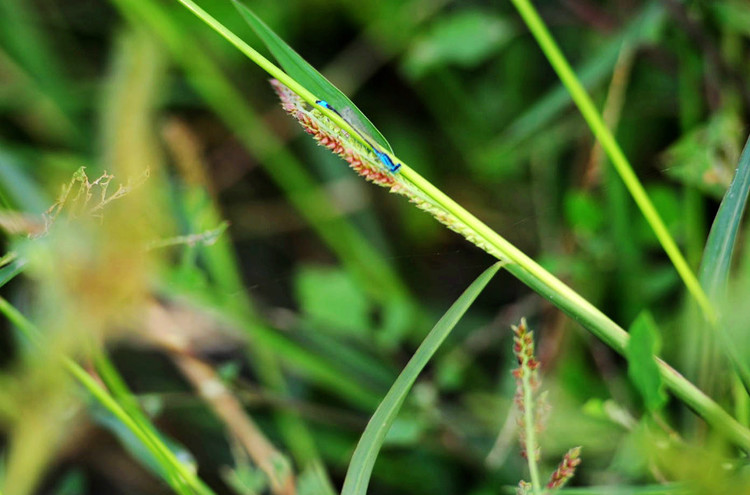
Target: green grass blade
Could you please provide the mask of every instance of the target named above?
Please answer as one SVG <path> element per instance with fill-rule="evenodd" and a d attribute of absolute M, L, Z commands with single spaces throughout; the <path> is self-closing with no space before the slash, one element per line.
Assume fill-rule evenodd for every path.
<path fill-rule="evenodd" d="M 735 175 L 722 201 L 710 231 L 699 270 L 699 278 L 702 285 L 712 302 L 718 304 L 723 300 L 731 266 L 731 262 L 738 233 L 750 190 L 750 139 L 748 139 L 741 155 Z M 719 325 L 717 329 L 717 337 L 722 351 L 727 354 L 733 363 L 736 370 L 746 387 L 750 387 L 750 365 L 737 354 L 737 350 L 723 326 Z"/>
<path fill-rule="evenodd" d="M 394 153 L 386 139 L 372 123 L 354 104 L 349 98 L 329 81 L 276 34 L 243 3 L 238 0 L 232 0 L 235 6 L 245 20 L 266 45 L 286 73 L 321 99 L 325 100 L 337 109 L 349 108 L 354 112 L 367 133 L 389 152 Z"/>
<path fill-rule="evenodd" d="M 638 178 L 624 153 L 607 127 L 588 94 L 578 79 L 542 20 L 529 0 L 511 0 L 514 4 L 539 44 L 544 53 L 573 98 L 581 113 L 608 156 L 674 266 L 692 296 L 698 304 L 707 320 L 713 324 L 717 323 L 717 314 L 701 286 L 697 278 L 690 268 Z"/>
<path fill-rule="evenodd" d="M 584 86 L 591 88 L 605 81 L 615 67 L 624 44 L 635 48 L 650 39 L 650 34 L 658 28 L 665 18 L 663 5 L 659 3 L 650 3 L 625 28 L 623 33 L 605 44 L 588 60 L 575 70 Z M 538 132 L 542 131 L 550 121 L 561 114 L 571 102 L 570 94 L 564 86 L 557 86 L 540 98 L 509 125 L 499 138 L 488 145 L 483 155 L 494 156 L 503 151 L 517 147 Z"/>
<path fill-rule="evenodd" d="M 496 263 L 482 273 L 448 310 L 429 333 L 392 386 L 370 420 L 353 454 L 342 490 L 342 495 L 365 495 L 376 459 L 387 433 L 407 395 L 419 374 L 479 294 L 501 267 L 502 263 Z"/>
<path fill-rule="evenodd" d="M 734 177 L 721 203 L 711 228 L 705 248 L 699 271 L 699 279 L 709 297 L 715 302 L 720 298 L 728 280 L 732 256 L 738 233 L 750 190 L 750 137 L 744 148 Z"/>

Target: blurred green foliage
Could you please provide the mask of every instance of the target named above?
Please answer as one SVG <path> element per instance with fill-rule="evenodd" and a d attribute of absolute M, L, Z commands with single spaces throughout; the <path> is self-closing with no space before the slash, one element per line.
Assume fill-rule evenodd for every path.
<path fill-rule="evenodd" d="M 311 143 L 279 108 L 264 74 L 173 0 L 69 2 L 0 0 L 0 220 L 7 232 L 6 250 L 24 254 L 1 268 L 2 295 L 34 320 L 51 341 L 85 363 L 95 361 L 90 350 L 104 340 L 138 405 L 159 404 L 147 412 L 169 447 L 217 493 L 262 493 L 268 475 L 236 445 L 235 432 L 179 368 L 175 357 L 188 352 L 217 369 L 230 362 L 232 371 L 217 375 L 268 439 L 292 464 L 300 494 L 338 491 L 355 445 L 378 403 L 434 323 L 493 260 L 405 203 L 357 179 L 341 161 Z M 591 134 L 509 2 L 466 3 L 429 0 L 369 2 L 247 2 L 256 14 L 349 97 L 383 132 L 397 154 L 457 201 L 544 264 L 625 327 L 636 328 L 631 369 L 605 347 L 506 274 L 498 274 L 421 375 L 375 464 L 370 494 L 503 494 L 525 476 L 510 411 L 513 392 L 510 325 L 524 315 L 532 321 L 553 409 L 549 428 L 542 436 L 547 471 L 571 445 L 583 444 L 583 464 L 573 484 L 616 493 L 680 493 L 678 483 L 693 483 L 697 493 L 741 492 L 747 485 L 741 464 L 680 404 L 665 408 L 647 356 L 660 339 L 664 356 L 748 425 L 750 406 L 725 360 L 714 358 L 673 269 L 605 159 L 597 154 Z M 746 1 L 571 0 L 537 3 L 544 18 L 599 107 L 605 110 L 622 50 L 633 52 L 620 115 L 611 125 L 670 230 L 697 269 L 714 215 L 739 161 L 750 112 L 747 65 L 750 48 L 750 8 Z M 1 474 L 22 459 L 28 487 L 0 485 L 4 493 L 166 493 L 167 483 L 148 469 L 154 455 L 134 443 L 120 423 L 79 398 L 84 394 L 59 377 L 46 354 L 35 350 L 7 323 L 0 341 Z M 51 238 L 26 239 L 76 171 L 85 165 L 92 181 L 106 170 L 116 175 L 112 188 L 136 178 L 149 165 L 148 193 L 83 227 L 67 216 Z M 743 245 L 722 307 L 726 329 L 740 358 L 748 359 L 748 249 Z M 177 350 L 156 337 L 161 327 L 106 317 L 138 274 L 136 314 L 151 315 L 152 303 L 168 312 L 187 347 Z M 262 45 L 229 1 L 205 1 L 203 6 L 259 49 Z M 211 232 L 227 218 L 230 231 L 212 242 L 188 242 L 142 254 L 134 238 L 154 242 Z M 20 439 L 27 443 L 28 458 L 14 456 Z M 658 326 L 635 319 L 648 309 Z M 704 465 L 695 477 L 681 467 Z"/>

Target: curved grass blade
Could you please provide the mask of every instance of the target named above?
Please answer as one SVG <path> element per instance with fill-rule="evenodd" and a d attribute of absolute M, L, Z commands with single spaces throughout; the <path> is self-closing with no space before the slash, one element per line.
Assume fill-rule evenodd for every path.
<path fill-rule="evenodd" d="M 342 495 L 365 495 L 376 459 L 387 433 L 396 418 L 400 408 L 417 377 L 475 299 L 501 267 L 503 263 L 497 262 L 480 275 L 449 309 L 430 332 L 410 360 L 372 416 L 354 452 L 343 486 Z"/>
<path fill-rule="evenodd" d="M 740 158 L 735 175 L 722 201 L 710 231 L 699 270 L 699 279 L 710 300 L 716 305 L 724 299 L 734 249 L 742 218 L 750 192 L 750 139 L 749 137 Z M 746 386 L 750 388 L 750 368 L 747 362 L 738 355 L 736 346 L 732 344 L 731 339 L 723 325 L 718 325 L 717 337 L 722 350 L 729 356 L 738 374 Z"/>
<path fill-rule="evenodd" d="M 319 98 L 325 100 L 335 108 L 348 108 L 352 110 L 363 127 L 365 132 L 387 151 L 392 154 L 393 150 L 386 139 L 365 115 L 354 105 L 352 101 L 306 61 L 274 32 L 243 3 L 239 0 L 232 0 L 240 14 L 260 38 L 287 74 Z"/>
<path fill-rule="evenodd" d="M 728 279 L 732 256 L 736 242 L 737 235 L 750 191 L 750 137 L 744 148 L 734 177 L 722 201 L 710 231 L 699 270 L 699 280 L 710 299 L 715 302 L 720 299 Z"/>

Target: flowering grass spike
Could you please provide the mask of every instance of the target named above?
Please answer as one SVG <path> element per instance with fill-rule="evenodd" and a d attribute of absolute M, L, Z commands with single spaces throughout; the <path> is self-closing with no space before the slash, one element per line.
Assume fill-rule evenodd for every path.
<path fill-rule="evenodd" d="M 549 410 L 544 393 L 539 393 L 540 384 L 539 373 L 540 364 L 535 355 L 533 332 L 528 329 L 525 319 L 522 319 L 518 326 L 513 326 L 514 336 L 513 350 L 519 366 L 511 371 L 516 381 L 516 392 L 514 401 L 520 413 L 518 421 L 520 433 L 521 454 L 527 461 L 532 482 L 521 481 L 517 489 L 517 495 L 538 495 L 542 493 L 538 464 L 541 457 L 541 450 L 536 437 L 542 432 Z M 579 446 L 568 451 L 546 485 L 547 490 L 559 489 L 574 475 L 576 467 L 581 463 Z"/>
<path fill-rule="evenodd" d="M 349 163 L 350 167 L 367 180 L 388 189 L 392 192 L 405 196 L 419 208 L 429 213 L 446 226 L 490 254 L 501 260 L 506 259 L 498 250 L 481 239 L 461 221 L 417 187 L 408 179 L 407 174 L 394 172 L 407 168 L 399 162 L 386 163 L 392 159 L 383 160 L 387 155 L 361 142 L 326 116 L 323 112 L 303 100 L 289 88 L 277 80 L 271 80 L 271 84 L 281 100 L 282 108 L 299 122 L 308 134 L 312 135 L 319 144 L 329 149 Z"/>

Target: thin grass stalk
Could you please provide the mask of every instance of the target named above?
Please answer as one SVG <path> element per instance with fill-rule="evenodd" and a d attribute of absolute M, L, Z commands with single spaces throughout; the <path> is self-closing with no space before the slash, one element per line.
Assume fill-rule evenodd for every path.
<path fill-rule="evenodd" d="M 639 180 L 627 158 L 602 118 L 588 94 L 578 79 L 541 18 L 529 0 L 512 0 L 519 12 L 578 107 L 595 136 L 608 155 L 612 163 L 682 279 L 701 311 L 732 365 L 734 370 L 744 382 L 746 387 L 750 387 L 750 369 L 738 355 L 728 336 L 720 324 L 718 314 L 704 288 L 707 283 L 702 276 L 700 281 L 693 272 L 666 227 Z"/>
<path fill-rule="evenodd" d="M 529 0 L 511 0 L 565 86 L 597 139 L 601 144 L 660 243 L 689 291 L 698 304 L 709 323 L 714 327 L 718 322 L 718 316 L 702 287 L 675 242 L 639 180 L 627 158 L 603 120 L 588 94 L 581 84 L 542 20 Z"/>

